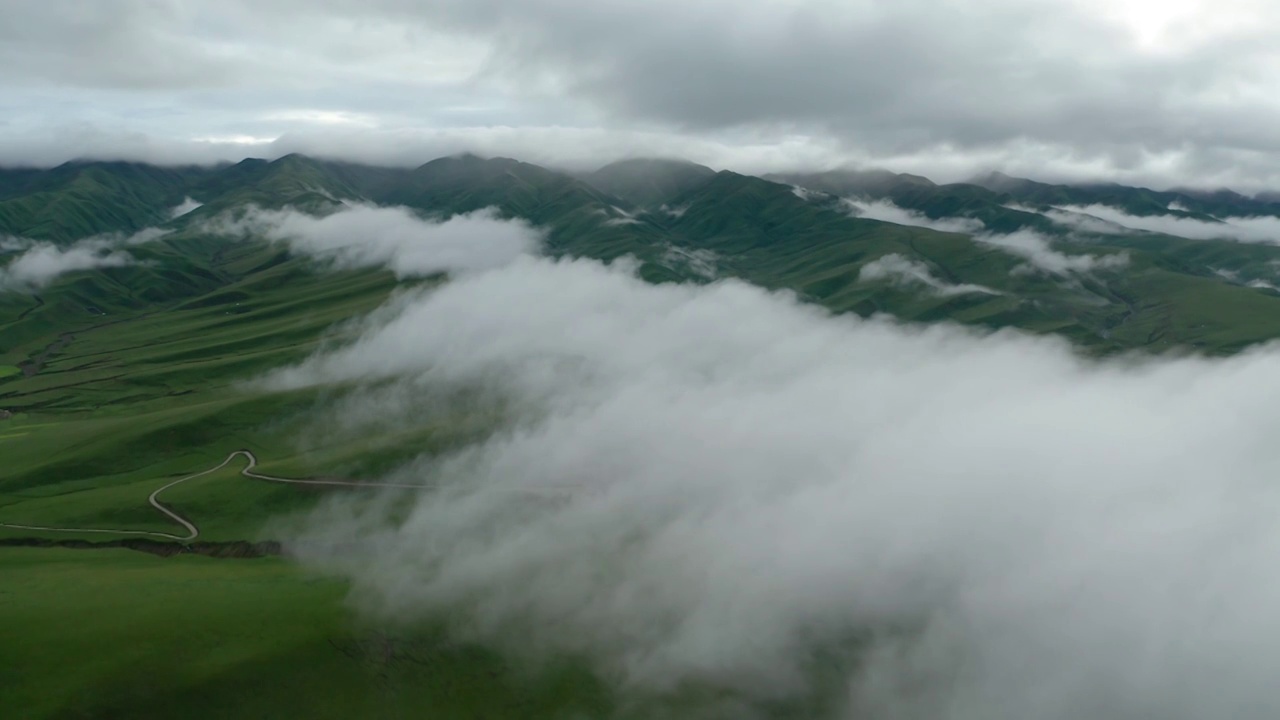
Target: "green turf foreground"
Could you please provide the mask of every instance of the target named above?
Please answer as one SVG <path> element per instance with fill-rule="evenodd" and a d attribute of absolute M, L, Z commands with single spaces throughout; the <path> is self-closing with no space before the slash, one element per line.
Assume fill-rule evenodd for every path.
<path fill-rule="evenodd" d="M 499 658 L 481 650 L 453 645 L 420 632 L 416 637 L 386 634 L 356 622 L 342 600 L 347 590 L 342 583 L 313 577 L 282 559 L 219 560 L 195 556 L 157 557 L 127 550 L 0 548 L 0 713 L 6 718 L 240 718 L 532 718 L 590 717 L 602 715 L 601 694 L 582 674 L 569 672 L 530 680 L 507 668 Z"/>

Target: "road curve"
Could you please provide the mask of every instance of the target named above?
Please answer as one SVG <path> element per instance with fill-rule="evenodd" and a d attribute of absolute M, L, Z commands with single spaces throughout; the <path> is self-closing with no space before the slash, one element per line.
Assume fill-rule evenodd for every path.
<path fill-rule="evenodd" d="M 288 484 L 328 486 L 421 489 L 428 486 L 423 485 L 312 479 L 282 478 L 252 472 L 257 464 L 257 457 L 249 450 L 238 450 L 231 453 L 218 465 L 200 472 L 177 479 L 153 491 L 148 498 L 149 504 L 185 529 L 188 534 L 184 536 L 155 531 L 54 527 L 0 523 L 0 527 L 6 528 L 39 531 L 89 533 L 148 536 L 187 542 L 194 540 L 200 535 L 196 525 L 159 501 L 160 493 L 184 482 L 216 472 L 224 468 L 238 456 L 243 456 L 247 461 L 246 467 L 239 473 L 246 477 L 271 482 Z"/>

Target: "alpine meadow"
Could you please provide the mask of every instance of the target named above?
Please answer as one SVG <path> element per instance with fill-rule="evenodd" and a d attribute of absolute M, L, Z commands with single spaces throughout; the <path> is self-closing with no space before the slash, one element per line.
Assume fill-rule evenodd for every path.
<path fill-rule="evenodd" d="M 0 9 L 0 714 L 16 718 L 516 718 L 534 720 L 1008 720 L 1274 718 L 1280 711 L 1280 570 L 1280 163 L 1279 10 L 1250 0 L 1079 0 L 683 2 L 568 4 L 549 0 L 228 2 L 15 0 Z"/>

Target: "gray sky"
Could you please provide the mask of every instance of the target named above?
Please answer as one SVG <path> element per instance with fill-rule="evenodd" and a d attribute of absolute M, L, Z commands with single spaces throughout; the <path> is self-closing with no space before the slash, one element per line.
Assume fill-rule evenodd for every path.
<path fill-rule="evenodd" d="M 747 172 L 872 163 L 950 180 L 993 168 L 1040 178 L 1102 178 L 1145 183 L 1280 187 L 1280 6 L 1263 0 L 761 0 L 603 0 L 589 4 L 567 0 L 273 0 L 119 0 L 85 3 L 68 0 L 7 0 L 0 8 L 0 162 L 49 164 L 84 155 L 175 162 L 269 156 L 295 151 L 409 165 L 460 150 L 512 155 L 543 163 L 583 166 L 634 154 L 668 154 Z"/>

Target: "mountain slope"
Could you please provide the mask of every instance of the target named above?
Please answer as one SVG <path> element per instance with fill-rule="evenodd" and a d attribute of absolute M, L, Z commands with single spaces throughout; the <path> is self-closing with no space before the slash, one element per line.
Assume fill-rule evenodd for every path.
<path fill-rule="evenodd" d="M 923 177 L 879 171 L 780 175 L 766 180 L 674 161 L 633 160 L 604 167 L 586 180 L 510 158 L 444 157 L 411 170 L 336 163 L 292 155 L 274 161 L 252 160 L 215 168 L 178 170 L 106 163 L 68 165 L 46 171 L 0 172 L 1 207 L 36 208 L 43 219 L 10 223 L 31 235 L 42 231 L 65 241 L 92 232 L 133 231 L 146 222 L 165 222 L 172 202 L 190 195 L 206 206 L 168 225 L 176 234 L 131 250 L 142 262 L 133 266 L 73 274 L 41 292 L 42 306 L 24 294 L 0 294 L 0 323 L 13 338 L 44 337 L 66 322 L 92 320 L 96 313 L 132 312 L 198 297 L 235 282 L 239 272 L 221 263 L 226 241 L 205 236 L 200 221 L 227 210 L 253 205 L 327 211 L 343 201 L 402 205 L 439 218 L 489 209 L 504 217 L 523 219 L 543 232 L 545 253 L 611 260 L 632 255 L 646 280 L 703 282 L 719 277 L 738 277 L 769 288 L 787 288 L 839 312 L 886 313 L 921 323 L 941 320 L 1063 334 L 1096 351 L 1187 346 L 1226 352 L 1280 335 L 1275 316 L 1277 248 L 1134 234 L 1107 235 L 1072 232 L 1041 214 L 1011 205 L 1127 197 L 1151 210 L 1170 195 L 1131 188 L 1073 188 L 992 176 L 986 184 L 936 184 Z M 884 200 L 933 220 L 961 217 L 979 220 L 995 235 L 986 239 L 858 218 L 833 196 L 793 191 L 791 185 L 867 201 Z M 1028 270 L 1028 252 L 1048 252 L 1084 268 L 1093 261 L 1072 256 L 1127 257 L 1129 265 L 1076 272 Z M 865 266 L 888 255 L 927 270 L 942 287 L 900 277 L 863 278 Z M 1025 230 L 1040 233 L 1042 249 L 1000 247 L 1000 234 Z M 946 285 L 990 288 L 986 294 L 938 292 Z M 1236 196 L 1217 193 L 1213 202 L 1243 202 Z"/>
<path fill-rule="evenodd" d="M 977 185 L 963 183 L 939 185 L 919 176 L 894 174 L 886 171 L 831 171 L 813 174 L 799 173 L 769 176 L 771 179 L 843 197 L 890 202 L 901 208 L 919 213 L 931 219 L 963 217 L 978 220 L 993 232 L 1007 233 L 1028 229 L 1050 234 L 1060 234 L 1063 230 L 1043 215 L 1009 207 L 1015 198 Z"/>
<path fill-rule="evenodd" d="M 683 160 L 642 158 L 619 161 L 609 164 L 584 177 L 586 182 L 605 193 L 621 198 L 638 207 L 656 207 L 670 202 L 682 195 L 698 188 L 711 180 L 717 174 L 713 169 Z"/>
<path fill-rule="evenodd" d="M 131 163 L 70 163 L 37 175 L 9 173 L 0 203 L 0 234 L 63 242 L 108 232 L 130 233 L 167 220 L 170 209 L 182 202 L 192 179 L 207 174 L 207 170 L 192 168 L 171 169 Z"/>
<path fill-rule="evenodd" d="M 238 206 L 253 205 L 270 208 L 278 208 L 288 205 L 309 209 L 322 207 L 335 201 L 359 199 L 363 196 L 326 163 L 294 154 L 270 162 L 252 159 L 217 170 L 189 186 L 188 195 L 207 205 L 202 214 L 207 215 Z"/>

